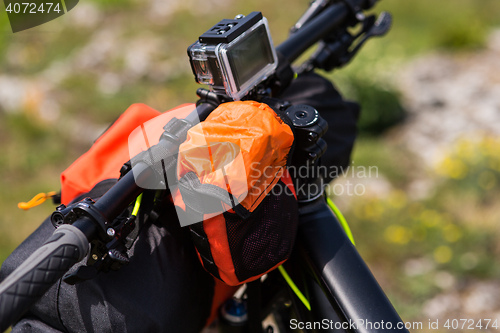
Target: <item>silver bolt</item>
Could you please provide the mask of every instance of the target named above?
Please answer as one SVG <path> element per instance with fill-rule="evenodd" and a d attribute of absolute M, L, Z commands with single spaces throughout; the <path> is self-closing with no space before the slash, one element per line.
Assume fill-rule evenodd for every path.
<path fill-rule="evenodd" d="M 239 14 L 235 16 L 235 19 L 241 19 L 245 17 L 245 15 L 241 14 Z"/>
<path fill-rule="evenodd" d="M 115 234 L 115 230 L 112 228 L 108 228 L 107 231 L 107 235 L 111 237 L 113 237 Z"/>

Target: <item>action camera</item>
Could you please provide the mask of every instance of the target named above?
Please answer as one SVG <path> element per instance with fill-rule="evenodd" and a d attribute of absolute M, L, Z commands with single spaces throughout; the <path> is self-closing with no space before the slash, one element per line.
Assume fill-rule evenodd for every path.
<path fill-rule="evenodd" d="M 273 74 L 277 66 L 277 58 L 270 34 L 267 21 L 261 12 L 253 12 L 246 16 L 239 15 L 234 19 L 224 19 L 200 36 L 198 41 L 191 45 L 188 50 L 191 66 L 197 83 L 211 85 L 213 92 L 225 94 L 235 100 L 239 100 L 257 85 L 268 77 Z"/>

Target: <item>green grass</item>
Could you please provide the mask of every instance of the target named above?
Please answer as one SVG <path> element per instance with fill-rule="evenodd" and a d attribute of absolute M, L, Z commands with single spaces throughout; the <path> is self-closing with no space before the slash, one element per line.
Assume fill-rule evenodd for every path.
<path fill-rule="evenodd" d="M 428 50 L 442 48 L 451 50 L 473 48 L 483 45 L 485 37 L 490 27 L 499 24 L 497 14 L 500 9 L 500 2 L 493 0 L 476 1 L 472 0 L 435 1 L 427 0 L 404 2 L 396 0 L 383 0 L 376 9 L 386 9 L 394 15 L 394 29 L 383 43 L 391 43 L 399 50 L 409 55 Z"/>
<path fill-rule="evenodd" d="M 373 166 L 377 167 L 378 172 L 389 180 L 392 185 L 398 188 L 403 188 L 415 175 L 418 170 L 417 165 L 417 160 L 412 154 L 402 147 L 394 146 L 389 145 L 381 139 L 370 136 L 364 136 L 357 139 L 353 153 L 351 157 L 355 165 L 368 167 Z"/>

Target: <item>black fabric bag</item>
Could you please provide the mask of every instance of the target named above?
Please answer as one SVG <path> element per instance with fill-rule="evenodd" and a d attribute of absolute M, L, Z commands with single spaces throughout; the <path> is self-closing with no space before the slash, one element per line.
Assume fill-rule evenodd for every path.
<path fill-rule="evenodd" d="M 293 104 L 305 104 L 314 107 L 328 123 L 329 128 L 327 133 L 323 137 L 327 144 L 327 150 L 321 159 L 322 165 L 333 171 L 323 175 L 326 184 L 335 178 L 336 171 L 344 169 L 349 165 L 351 153 L 357 134 L 357 122 L 360 112 L 360 107 L 357 103 L 344 100 L 338 91 L 329 80 L 315 73 L 307 73 L 300 76 L 288 87 L 280 98 L 290 101 Z"/>
<path fill-rule="evenodd" d="M 130 263 L 119 270 L 99 274 L 93 279 L 72 286 L 59 280 L 13 328 L 12 332 L 190 332 L 199 332 L 203 327 L 210 312 L 214 281 L 212 277 L 200 266 L 194 248 L 190 243 L 189 231 L 185 228 L 181 229 L 178 221 L 168 221 L 176 216 L 172 206 L 165 204 L 165 211 L 159 212 L 158 223 L 149 224 L 147 228 L 143 229 L 129 251 Z M 48 218 L 11 254 L 3 264 L 0 273 L 1 281 L 52 235 L 54 228 Z M 76 200 L 89 196 L 95 199 L 101 196 L 114 182 L 106 181 L 96 185 L 92 191 Z M 73 266 L 72 271 L 76 270 L 82 263 Z"/>

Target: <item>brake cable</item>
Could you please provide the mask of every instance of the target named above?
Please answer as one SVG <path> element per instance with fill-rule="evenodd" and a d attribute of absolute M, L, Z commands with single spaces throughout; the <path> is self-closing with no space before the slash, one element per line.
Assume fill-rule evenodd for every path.
<path fill-rule="evenodd" d="M 300 290 L 286 271 L 282 264 L 278 268 L 281 274 L 291 289 L 308 310 L 311 311 L 310 303 L 308 300 Z M 331 199 L 327 197 L 327 204 L 332 210 L 335 216 L 336 216 L 351 242 L 355 247 L 355 242 L 352 233 L 348 224 L 345 218 L 341 212 Z"/>

